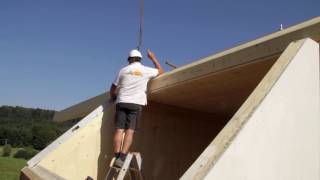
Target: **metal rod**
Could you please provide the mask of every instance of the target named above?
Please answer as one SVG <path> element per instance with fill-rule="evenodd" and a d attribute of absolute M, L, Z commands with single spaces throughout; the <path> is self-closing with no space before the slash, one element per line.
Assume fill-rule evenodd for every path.
<path fill-rule="evenodd" d="M 178 68 L 177 67 L 177 66 L 173 64 L 168 61 L 166 61 L 165 64 L 166 64 L 173 68 L 174 69 Z"/>
<path fill-rule="evenodd" d="M 140 24 L 139 31 L 138 44 L 137 49 L 140 50 L 142 45 L 143 37 L 143 25 L 144 21 L 143 23 L 144 17 L 144 0 L 140 0 Z"/>

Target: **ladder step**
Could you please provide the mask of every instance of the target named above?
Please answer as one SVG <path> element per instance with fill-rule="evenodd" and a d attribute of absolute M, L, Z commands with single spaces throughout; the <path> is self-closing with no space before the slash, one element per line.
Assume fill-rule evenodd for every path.
<path fill-rule="evenodd" d="M 112 169 L 116 169 L 114 170 L 120 171 L 122 169 L 118 167 L 109 167 Z M 135 168 L 129 168 L 129 170 L 136 171 L 141 171 L 139 169 Z"/>
<path fill-rule="evenodd" d="M 115 161 L 115 158 L 112 159 L 109 166 L 109 170 L 105 178 L 105 180 L 123 180 L 126 175 L 128 175 L 129 179 L 138 180 L 143 180 L 141 172 L 141 166 L 142 160 L 140 154 L 141 153 L 129 153 L 127 156 L 122 168 L 116 167 L 113 166 Z"/>

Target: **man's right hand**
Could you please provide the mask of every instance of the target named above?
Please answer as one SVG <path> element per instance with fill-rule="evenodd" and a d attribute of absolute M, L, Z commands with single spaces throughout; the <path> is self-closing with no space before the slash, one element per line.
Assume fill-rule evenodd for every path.
<path fill-rule="evenodd" d="M 155 56 L 155 54 L 149 49 L 147 49 L 147 54 L 149 59 L 150 58 L 154 65 L 159 71 L 158 75 L 160 75 L 164 73 L 164 71 L 159 62 Z"/>
<path fill-rule="evenodd" d="M 156 59 L 155 54 L 149 49 L 147 49 L 147 52 L 148 58 L 152 60 L 153 61 L 157 60 Z"/>

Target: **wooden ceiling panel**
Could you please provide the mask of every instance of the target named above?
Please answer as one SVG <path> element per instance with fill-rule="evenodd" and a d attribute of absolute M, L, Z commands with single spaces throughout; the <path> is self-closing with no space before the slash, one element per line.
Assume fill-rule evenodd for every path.
<path fill-rule="evenodd" d="M 233 114 L 246 99 L 275 62 L 275 58 L 254 62 L 227 69 L 198 78 L 194 80 L 190 80 L 170 87 L 161 89 L 161 91 L 151 93 L 149 96 L 150 100 L 158 103 L 172 105 L 179 107 L 202 111 L 212 113 L 224 115 Z"/>

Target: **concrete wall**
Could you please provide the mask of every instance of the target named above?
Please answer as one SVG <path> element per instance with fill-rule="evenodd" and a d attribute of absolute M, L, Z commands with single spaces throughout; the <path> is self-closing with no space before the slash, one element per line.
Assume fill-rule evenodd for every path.
<path fill-rule="evenodd" d="M 159 104 L 151 103 L 145 110 L 141 125 L 141 129 L 137 134 L 136 140 L 132 150 L 141 152 L 143 159 L 143 169 L 146 179 L 162 179 L 171 180 L 178 179 L 188 168 L 192 164 L 205 148 L 220 131 L 228 121 L 228 118 L 221 117 L 211 114 L 197 111 Z"/>
<path fill-rule="evenodd" d="M 107 107 L 101 112 L 99 112 L 91 118 L 90 122 L 83 127 L 77 130 L 65 141 L 58 145 L 53 149 L 42 157 L 41 160 L 35 165 L 46 169 L 65 179 L 71 180 L 84 179 L 88 176 L 92 177 L 95 179 L 103 179 L 106 169 L 113 155 L 112 148 L 113 141 L 112 136 L 114 129 L 113 116 L 114 118 L 114 106 Z"/>
<path fill-rule="evenodd" d="M 141 153 L 143 160 L 142 168 L 145 179 L 178 179 L 187 169 L 201 153 L 228 121 L 228 118 L 222 117 L 208 113 L 195 111 L 151 102 L 144 110 L 142 118 L 140 122 L 140 129 L 136 134 L 134 144 L 130 151 L 137 151 Z M 34 164 L 35 166 L 31 168 L 36 174 L 44 179 L 66 179 L 71 180 L 84 179 L 89 176 L 95 179 L 103 179 L 108 169 L 109 162 L 113 156 L 113 145 L 112 140 L 114 129 L 114 106 L 107 108 L 93 116 L 89 123 L 74 132 L 67 140 L 60 142 L 50 150 L 47 149 L 45 154 L 30 160 L 29 165 Z M 39 159 L 39 163 L 34 161 Z"/>
<path fill-rule="evenodd" d="M 320 179 L 320 143 L 319 88 L 319 45 L 315 42 L 311 40 L 306 40 L 296 55 L 260 105 L 254 112 L 246 124 L 234 140 L 207 175 L 206 179 L 228 180 L 232 179 L 245 180 L 281 180 L 285 179 L 296 180 L 306 179 L 311 180 L 316 180 Z"/>

